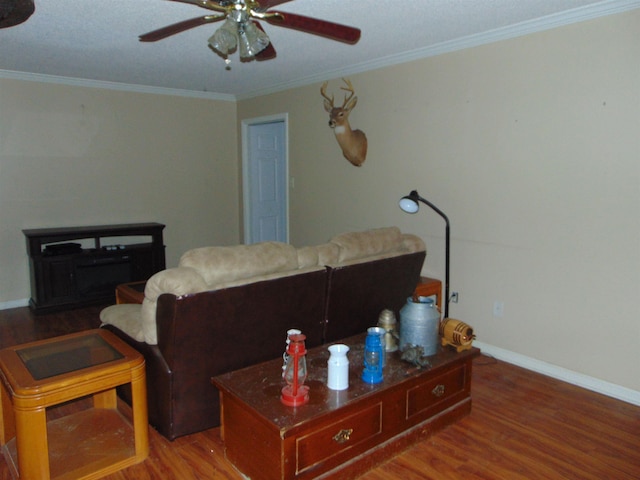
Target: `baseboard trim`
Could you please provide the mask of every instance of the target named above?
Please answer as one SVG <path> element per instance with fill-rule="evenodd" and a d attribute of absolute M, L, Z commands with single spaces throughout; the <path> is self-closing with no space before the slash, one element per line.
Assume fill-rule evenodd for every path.
<path fill-rule="evenodd" d="M 4 310 L 9 309 L 23 307 L 28 306 L 29 303 L 29 299 L 21 299 L 19 300 L 10 301 L 4 302 L 0 302 L 0 310 Z"/>
<path fill-rule="evenodd" d="M 622 401 L 635 405 L 640 406 L 640 392 L 576 372 L 520 354 L 481 342 L 474 341 L 474 346 L 480 348 L 482 352 L 495 358 L 521 367 L 539 373 L 555 378 Z"/>

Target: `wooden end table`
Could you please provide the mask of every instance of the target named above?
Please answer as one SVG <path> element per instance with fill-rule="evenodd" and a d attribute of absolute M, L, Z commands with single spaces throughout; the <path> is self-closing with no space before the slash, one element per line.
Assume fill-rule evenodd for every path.
<path fill-rule="evenodd" d="M 144 299 L 144 290 L 146 285 L 146 281 L 138 281 L 129 283 L 121 284 L 116 287 L 116 304 L 142 304 Z"/>
<path fill-rule="evenodd" d="M 97 479 L 145 459 L 149 451 L 144 358 L 136 351 L 107 330 L 97 329 L 6 348 L 0 351 L 0 374 L 2 382 L 0 389 L 0 444 L 12 474 L 22 480 L 40 480 L 54 478 L 80 480 Z M 88 395 L 93 395 L 93 407 L 58 419 L 47 422 L 46 408 Z M 133 424 L 117 410 L 116 386 L 131 384 Z"/>
<path fill-rule="evenodd" d="M 433 278 L 421 276 L 420 281 L 417 285 L 414 292 L 415 295 L 427 297 L 434 296 L 436 297 L 436 305 L 439 311 L 441 311 L 442 301 L 442 283 L 440 280 Z"/>
<path fill-rule="evenodd" d="M 327 345 L 311 349 L 307 352 L 309 403 L 298 407 L 287 407 L 280 402 L 280 393 L 284 383 L 281 376 L 282 358 L 214 377 L 211 382 L 220 390 L 221 408 L 221 433 L 227 458 L 245 477 L 272 480 L 331 478 L 353 478 L 381 463 L 420 440 L 469 413 L 471 409 L 471 381 L 472 359 L 480 353 L 476 347 L 459 353 L 449 348 L 440 348 L 436 355 L 429 357 L 432 366 L 421 369 L 401 360 L 399 352 L 387 353 L 383 383 L 370 385 L 362 381 L 364 334 L 341 341 L 349 346 L 349 389 L 341 391 L 327 389 Z"/>

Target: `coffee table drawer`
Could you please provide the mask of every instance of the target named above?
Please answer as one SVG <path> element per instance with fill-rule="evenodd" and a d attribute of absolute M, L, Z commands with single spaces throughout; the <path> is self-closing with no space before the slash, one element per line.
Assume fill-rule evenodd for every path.
<path fill-rule="evenodd" d="M 444 406 L 441 404 L 448 402 L 455 403 L 461 394 L 465 394 L 465 390 L 467 383 L 467 374 L 466 365 L 464 364 L 427 382 L 419 384 L 413 388 L 407 390 L 407 407 L 406 418 L 409 419 L 417 415 L 424 415 L 429 416 L 436 410 L 441 410 Z"/>
<path fill-rule="evenodd" d="M 373 442 L 378 442 L 377 438 L 382 432 L 382 403 L 377 403 L 372 406 L 319 429 L 300 436 L 296 439 L 297 473 L 299 473 L 349 449 L 349 457 L 367 450 Z"/>

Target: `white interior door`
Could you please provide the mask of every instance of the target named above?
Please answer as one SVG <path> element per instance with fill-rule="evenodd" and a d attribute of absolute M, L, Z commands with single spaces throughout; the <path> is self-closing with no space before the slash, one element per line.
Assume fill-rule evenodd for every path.
<path fill-rule="evenodd" d="M 248 120 L 243 123 L 243 167 L 245 244 L 266 241 L 275 241 L 288 242 L 288 183 L 287 120 L 285 116 Z"/>

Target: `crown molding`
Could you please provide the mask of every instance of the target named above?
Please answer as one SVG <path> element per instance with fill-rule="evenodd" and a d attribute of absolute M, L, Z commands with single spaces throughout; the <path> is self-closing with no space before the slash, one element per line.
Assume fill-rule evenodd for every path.
<path fill-rule="evenodd" d="M 324 81 L 330 78 L 335 78 L 352 75 L 431 57 L 501 41 L 531 34 L 589 20 L 620 13 L 640 8 L 640 0 L 606 0 L 595 4 L 578 8 L 505 27 L 405 52 L 331 71 L 326 71 L 319 74 L 236 96 L 237 100 L 244 100 Z"/>
<path fill-rule="evenodd" d="M 179 89 L 175 89 L 122 83 L 93 80 L 69 77 L 2 70 L 0 70 L 0 78 L 47 83 L 111 90 L 131 92 L 184 97 L 235 102 L 237 97 L 235 95 Z"/>

